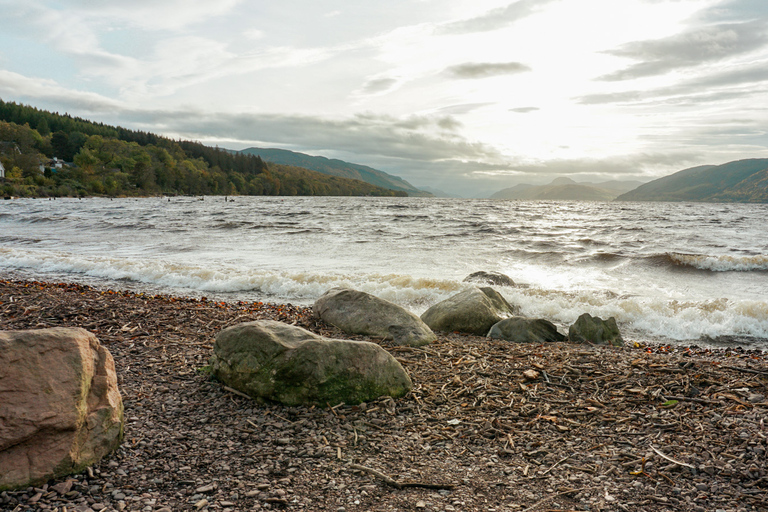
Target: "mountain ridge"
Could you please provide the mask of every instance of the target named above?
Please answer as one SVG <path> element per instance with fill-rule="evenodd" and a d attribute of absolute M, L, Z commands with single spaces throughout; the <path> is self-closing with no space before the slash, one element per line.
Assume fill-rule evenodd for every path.
<path fill-rule="evenodd" d="M 418 188 L 401 178 L 364 165 L 352 163 L 337 159 L 331 159 L 321 156 L 315 156 L 293 151 L 275 148 L 262 148 L 253 147 L 238 151 L 245 154 L 256 155 L 266 161 L 281 164 L 301 167 L 328 175 L 360 180 L 373 185 L 393 190 L 406 192 L 409 196 L 426 197 L 431 197 L 432 194 Z"/>
<path fill-rule="evenodd" d="M 542 200 L 574 200 L 609 201 L 614 199 L 619 195 L 643 184 L 638 181 L 623 181 L 613 180 L 597 183 L 584 182 L 580 183 L 566 177 L 560 177 L 545 185 L 520 184 L 503 189 L 490 196 L 491 199 Z"/>
<path fill-rule="evenodd" d="M 616 198 L 621 201 L 667 201 L 676 202 L 680 201 L 701 202 L 754 202 L 759 203 L 768 202 L 768 159 L 743 159 L 719 165 L 703 165 L 685 169 L 647 183 Z"/>

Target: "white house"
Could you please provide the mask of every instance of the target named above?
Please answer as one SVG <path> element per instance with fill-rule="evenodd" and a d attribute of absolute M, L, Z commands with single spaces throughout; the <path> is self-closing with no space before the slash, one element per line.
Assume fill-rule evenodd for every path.
<path fill-rule="evenodd" d="M 5 178 L 5 169 L 1 161 L 0 163 L 0 178 Z"/>

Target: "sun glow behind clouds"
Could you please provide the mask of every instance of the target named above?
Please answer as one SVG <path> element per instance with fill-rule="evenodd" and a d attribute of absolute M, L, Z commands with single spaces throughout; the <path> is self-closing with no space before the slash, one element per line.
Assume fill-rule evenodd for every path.
<path fill-rule="evenodd" d="M 767 150 L 756 130 L 768 122 L 768 114 L 752 107 L 763 100 L 768 51 L 762 46 L 768 21 L 748 0 L 483 0 L 474 2 L 393 0 L 388 4 L 314 3 L 297 0 L 287 3 L 224 1 L 140 0 L 132 4 L 80 0 L 65 7 L 51 0 L 22 3 L 0 0 L 0 97 L 87 117 L 188 138 L 238 142 L 237 146 L 270 145 L 329 155 L 343 151 L 346 159 L 373 166 L 383 158 L 398 165 L 385 170 L 422 183 L 428 181 L 423 169 L 439 167 L 446 179 L 462 179 L 468 171 L 568 159 L 608 160 L 620 157 L 668 154 L 666 173 L 680 169 L 678 154 L 699 152 L 700 163 L 718 163 L 741 148 L 742 158 L 764 156 Z M 728 40 L 726 22 L 733 24 L 737 49 L 724 44 L 698 62 L 691 41 L 709 35 L 714 42 Z M 739 6 L 754 24 L 744 26 L 732 7 Z M 33 64 L 55 59 L 70 68 Z M 358 120 L 372 119 L 363 130 Z M 417 117 L 430 122 L 408 123 Z"/>

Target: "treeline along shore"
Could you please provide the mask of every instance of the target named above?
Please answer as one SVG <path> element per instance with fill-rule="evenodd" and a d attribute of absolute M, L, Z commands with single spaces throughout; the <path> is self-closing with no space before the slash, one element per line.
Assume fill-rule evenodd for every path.
<path fill-rule="evenodd" d="M 0 190 L 4 196 L 30 197 L 89 196 L 216 195 L 248 195 L 407 196 L 406 192 L 387 189 L 358 180 L 326 175 L 298 167 L 264 162 L 259 156 L 230 151 L 187 140 L 174 140 L 151 133 L 97 123 L 80 118 L 45 111 L 0 99 L 0 162 L 5 170 L 5 178 L 0 180 Z"/>
<path fill-rule="evenodd" d="M 292 407 L 257 403 L 211 379 L 206 369 L 216 334 L 229 325 L 260 319 L 280 320 L 332 338 L 350 338 L 315 319 L 310 308 L 255 302 L 228 302 L 100 289 L 76 284 L 23 281 L 7 276 L 0 280 L 0 330 L 21 330 L 61 326 L 82 327 L 94 333 L 114 357 L 125 408 L 125 437 L 119 450 L 67 483 L 65 494 L 55 480 L 39 488 L 0 493 L 1 509 L 96 510 L 271 510 L 518 510 L 663 511 L 768 510 L 768 474 L 766 467 L 768 400 L 768 364 L 764 353 L 735 348 L 724 350 L 628 343 L 624 348 L 559 343 L 519 344 L 454 333 L 438 333 L 438 341 L 423 347 L 401 347 L 382 340 L 352 337 L 378 343 L 396 357 L 411 376 L 415 387 L 403 399 L 384 398 L 360 405 L 328 404 L 323 407 Z"/>

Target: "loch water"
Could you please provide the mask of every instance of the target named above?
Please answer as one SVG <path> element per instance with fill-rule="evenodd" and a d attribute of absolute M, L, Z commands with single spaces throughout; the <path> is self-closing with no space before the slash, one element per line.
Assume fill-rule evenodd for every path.
<path fill-rule="evenodd" d="M 470 285 L 463 278 L 478 270 L 501 272 L 514 279 L 516 286 L 496 288 L 527 317 L 547 318 L 564 331 L 582 313 L 616 318 L 626 339 L 646 342 L 748 347 L 768 350 L 768 204 L 653 203 L 471 200 L 424 198 L 266 197 L 158 197 L 126 199 L 18 199 L 0 202 L 0 276 L 55 281 L 72 281 L 102 287 L 233 300 L 278 302 L 308 305 L 334 285 L 357 288 L 404 306 L 417 314 Z"/>

